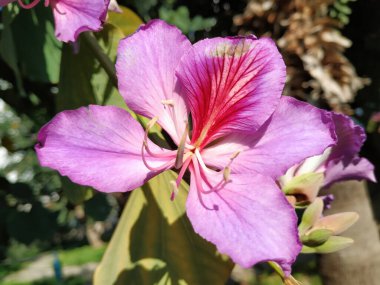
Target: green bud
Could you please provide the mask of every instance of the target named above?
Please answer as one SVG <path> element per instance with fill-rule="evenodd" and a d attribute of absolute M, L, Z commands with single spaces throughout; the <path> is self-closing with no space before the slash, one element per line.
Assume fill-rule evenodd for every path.
<path fill-rule="evenodd" d="M 314 225 L 321 216 L 322 214 L 324 203 L 323 205 L 323 200 L 320 198 L 316 198 L 314 202 L 311 204 L 309 206 L 305 211 L 302 217 L 301 223 L 300 224 L 298 228 L 300 236 L 303 236 L 306 232 L 309 229 Z"/>
<path fill-rule="evenodd" d="M 350 238 L 337 236 L 331 236 L 325 243 L 320 246 L 315 248 L 316 252 L 316 253 L 323 254 L 335 252 L 346 248 L 353 244 L 354 241 Z"/>
<path fill-rule="evenodd" d="M 306 254 L 313 254 L 317 252 L 316 248 L 305 246 L 307 245 L 303 245 L 301 252 L 301 253 Z"/>
<path fill-rule="evenodd" d="M 327 229 L 332 231 L 334 235 L 339 235 L 350 227 L 358 220 L 359 216 L 357 213 L 353 212 L 345 212 L 343 213 L 334 214 L 332 215 L 323 217 L 316 222 L 313 227 L 313 228 L 318 229 Z"/>
<path fill-rule="evenodd" d="M 334 233 L 330 230 L 326 229 L 315 229 L 317 230 L 313 230 L 309 233 L 302 236 L 301 235 L 301 240 L 304 245 L 311 247 L 317 247 L 325 243 L 333 234 Z"/>
<path fill-rule="evenodd" d="M 303 196 L 305 200 L 309 202 L 313 202 L 315 198 L 316 198 L 324 180 L 324 173 L 315 173 L 311 172 L 313 173 L 308 173 L 295 177 L 287 183 L 282 187 L 283 192 L 287 195 L 294 195 Z"/>

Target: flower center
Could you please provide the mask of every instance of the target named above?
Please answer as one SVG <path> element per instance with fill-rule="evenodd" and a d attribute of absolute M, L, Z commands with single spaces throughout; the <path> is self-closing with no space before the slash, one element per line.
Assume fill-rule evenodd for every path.
<path fill-rule="evenodd" d="M 230 167 L 235 158 L 239 155 L 240 151 L 235 152 L 230 158 L 230 160 L 226 166 L 219 172 L 223 171 L 223 176 L 219 182 L 214 184 L 210 182 L 208 177 L 215 175 L 215 170 L 210 169 L 204 162 L 201 153 L 201 149 L 195 145 L 189 145 L 187 142 L 189 131 L 188 123 L 182 136 L 177 150 L 169 151 L 162 153 L 155 153 L 150 149 L 148 141 L 148 134 L 150 129 L 155 125 L 158 120 L 158 117 L 154 117 L 147 125 L 141 151 L 143 161 L 146 167 L 152 171 L 159 172 L 170 169 L 174 165 L 175 168 L 179 170 L 177 179 L 169 182 L 172 189 L 172 191 L 170 198 L 173 201 L 178 193 L 180 184 L 186 171 L 190 167 L 193 171 L 192 176 L 193 174 L 196 185 L 198 197 L 203 207 L 209 210 L 218 210 L 218 205 L 207 206 L 203 198 L 203 195 L 220 191 L 227 183 L 231 182 L 230 177 L 231 169 Z M 148 154 L 150 158 L 165 159 L 167 162 L 158 167 L 154 167 L 148 164 L 146 157 Z M 206 186 L 209 190 L 204 190 Z"/>

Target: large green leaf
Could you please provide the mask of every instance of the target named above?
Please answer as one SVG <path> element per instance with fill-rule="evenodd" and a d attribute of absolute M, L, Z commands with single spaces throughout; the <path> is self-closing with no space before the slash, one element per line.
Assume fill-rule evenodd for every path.
<path fill-rule="evenodd" d="M 1 52 L 4 59 L 16 73 L 16 77 L 20 71 L 22 76 L 33 81 L 57 83 L 59 75 L 59 69 L 61 53 L 61 43 L 55 37 L 53 19 L 51 10 L 40 5 L 35 7 L 35 9 L 29 10 L 23 9 L 16 13 L 13 12 L 14 6 L 5 7 L 4 30 Z"/>
<path fill-rule="evenodd" d="M 170 199 L 170 181 L 176 179 L 176 173 L 168 171 L 152 179 L 141 188 L 134 190 L 119 221 L 118 226 L 95 274 L 94 279 L 94 285 L 112 284 L 117 285 L 126 284 L 130 285 L 171 284 L 225 284 L 232 269 L 233 264 L 229 259 L 217 252 L 214 246 L 206 241 L 195 233 L 185 213 L 185 207 L 188 185 L 182 182 L 179 192 L 173 203 Z"/>

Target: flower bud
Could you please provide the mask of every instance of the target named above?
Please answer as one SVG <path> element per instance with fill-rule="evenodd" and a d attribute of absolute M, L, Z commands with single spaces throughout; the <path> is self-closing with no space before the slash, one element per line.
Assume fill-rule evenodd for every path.
<path fill-rule="evenodd" d="M 308 229 L 310 229 L 317 221 L 321 217 L 323 209 L 323 201 L 321 198 L 317 198 L 305 211 L 302 217 L 302 219 L 300 224 L 298 228 L 300 236 L 304 235 Z"/>
<path fill-rule="evenodd" d="M 313 230 L 309 233 L 302 236 L 301 235 L 301 240 L 304 245 L 311 247 L 315 247 L 319 246 L 323 244 L 333 235 L 333 231 L 326 229 L 317 229 Z"/>
<path fill-rule="evenodd" d="M 359 216 L 357 213 L 353 212 L 345 212 L 323 217 L 316 222 L 313 227 L 315 229 L 327 229 L 333 232 L 334 235 L 339 235 L 350 227 L 358 220 Z"/>
<path fill-rule="evenodd" d="M 323 183 L 324 177 L 324 173 L 308 173 L 295 177 L 287 183 L 282 187 L 283 190 L 286 195 L 293 195 L 299 197 L 300 201 L 298 202 L 306 202 L 310 203 L 314 201 L 318 194 L 321 187 Z"/>
<path fill-rule="evenodd" d="M 346 248 L 352 245 L 354 241 L 350 238 L 338 236 L 331 236 L 325 243 L 320 246 L 315 248 L 317 253 L 323 254 L 335 252 Z"/>

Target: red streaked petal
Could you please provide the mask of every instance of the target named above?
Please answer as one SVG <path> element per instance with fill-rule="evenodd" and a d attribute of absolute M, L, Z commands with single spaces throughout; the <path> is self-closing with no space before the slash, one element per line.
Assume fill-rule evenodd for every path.
<path fill-rule="evenodd" d="M 264 38 L 258 40 L 252 37 L 236 37 L 234 38 L 217 38 L 203 40 L 195 44 L 189 52 L 183 56 L 176 73 L 179 79 L 179 84 L 187 101 L 192 116 L 193 130 L 192 136 L 193 143 L 201 140 L 202 147 L 212 140 L 228 132 L 249 132 L 257 130 L 269 117 L 276 107 L 282 92 L 286 75 L 284 62 L 276 46 L 270 39 Z"/>

